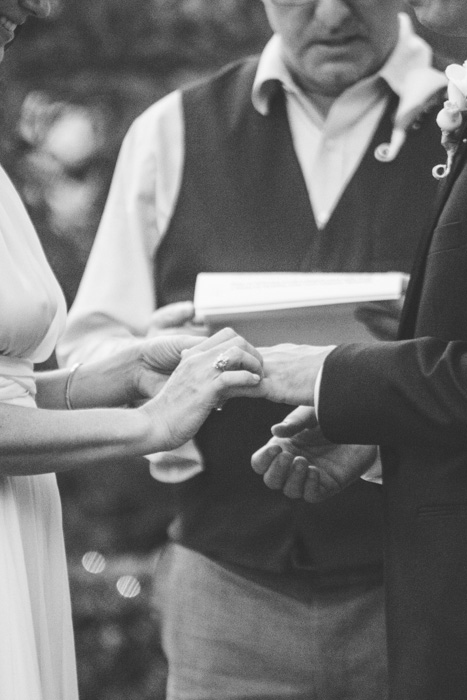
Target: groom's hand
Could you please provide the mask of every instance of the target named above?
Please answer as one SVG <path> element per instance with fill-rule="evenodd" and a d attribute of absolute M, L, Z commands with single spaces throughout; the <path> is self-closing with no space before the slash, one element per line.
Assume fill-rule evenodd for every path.
<path fill-rule="evenodd" d="M 271 401 L 288 404 L 293 406 L 304 405 L 313 406 L 315 398 L 314 394 L 317 377 L 328 354 L 333 350 L 336 346 L 320 346 L 299 345 L 287 343 L 269 347 L 258 348 L 263 360 L 264 377 L 260 385 L 252 395 L 265 398 Z"/>
<path fill-rule="evenodd" d="M 322 435 L 316 420 L 314 409 L 302 406 L 293 411 L 283 422 L 273 427 L 274 437 L 252 456 L 252 468 L 259 474 L 263 475 L 264 482 L 271 489 L 280 490 L 290 498 L 301 498 L 310 503 L 320 502 L 336 494 L 356 480 L 369 469 L 377 458 L 377 449 L 373 446 L 351 445 L 336 445 L 330 442 Z"/>

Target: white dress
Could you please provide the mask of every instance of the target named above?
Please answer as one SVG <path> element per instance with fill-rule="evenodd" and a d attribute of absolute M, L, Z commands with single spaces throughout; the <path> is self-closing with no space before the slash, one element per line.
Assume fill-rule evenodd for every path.
<path fill-rule="evenodd" d="M 70 600 L 63 538 L 60 501 L 54 474 L 12 477 L 0 475 L 0 700 L 74 700 L 78 699 Z M 45 257 L 32 224 L 16 192 L 4 171 L 0 167 L 0 402 L 35 408 L 35 386 L 33 378 L 33 362 L 44 361 L 51 353 L 64 324 L 66 312 L 63 296 Z"/>

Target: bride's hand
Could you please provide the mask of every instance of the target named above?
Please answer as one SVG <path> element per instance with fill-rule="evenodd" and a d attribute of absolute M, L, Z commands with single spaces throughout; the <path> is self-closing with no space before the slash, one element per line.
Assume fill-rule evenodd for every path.
<path fill-rule="evenodd" d="M 202 341 L 201 337 L 185 335 L 166 336 L 142 340 L 134 340 L 124 348 L 120 349 L 110 357 L 83 364 L 72 376 L 72 381 L 67 384 L 70 402 L 75 409 L 108 406 L 136 405 L 153 397 L 161 390 L 171 373 L 180 362 L 182 351 L 195 346 Z M 42 404 L 45 405 L 45 398 L 41 396 Z M 59 391 L 63 394 L 63 386 Z"/>
<path fill-rule="evenodd" d="M 153 397 L 160 391 L 167 381 L 169 376 L 178 365 L 182 356 L 182 352 L 199 344 L 204 340 L 202 337 L 183 334 L 163 335 L 139 342 L 135 347 L 136 355 L 131 365 L 131 380 L 133 397 L 132 402 Z"/>
<path fill-rule="evenodd" d="M 211 411 L 222 406 L 224 402 L 230 398 L 248 394 L 248 389 L 259 384 L 263 375 L 261 354 L 231 329 L 224 329 L 211 337 L 193 344 L 191 348 L 182 350 L 180 363 L 156 397 L 137 410 L 146 414 L 153 426 L 154 451 L 172 449 L 184 443 L 196 433 Z"/>

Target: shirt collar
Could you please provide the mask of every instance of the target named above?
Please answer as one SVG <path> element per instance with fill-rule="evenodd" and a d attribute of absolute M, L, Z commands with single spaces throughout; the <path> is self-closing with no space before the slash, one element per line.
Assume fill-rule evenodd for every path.
<path fill-rule="evenodd" d="M 258 112 L 264 116 L 269 113 L 270 105 L 272 99 L 277 90 L 277 84 L 279 83 L 287 90 L 296 92 L 298 89 L 291 76 L 282 59 L 281 40 L 280 35 L 274 34 L 265 47 L 260 57 L 252 91 L 252 101 L 255 108 Z"/>
<path fill-rule="evenodd" d="M 433 82 L 433 92 L 441 87 L 443 83 L 442 74 L 431 68 L 432 56 L 431 48 L 425 41 L 415 34 L 409 15 L 400 12 L 399 19 L 399 34 L 398 43 L 386 62 L 378 72 L 372 76 L 365 78 L 350 89 L 364 90 L 367 94 L 377 96 L 381 87 L 381 78 L 389 86 L 396 95 L 402 98 L 406 84 L 408 74 L 413 71 L 420 72 L 429 72 L 431 81 L 427 91 L 431 91 L 431 82 Z M 269 113 L 271 99 L 277 90 L 278 82 L 284 87 L 285 91 L 294 93 L 302 99 L 307 99 L 311 103 L 313 98 L 306 98 L 303 93 L 293 80 L 282 58 L 281 38 L 276 33 L 269 41 L 261 54 L 252 90 L 252 102 L 255 108 L 260 114 L 265 115 Z"/>

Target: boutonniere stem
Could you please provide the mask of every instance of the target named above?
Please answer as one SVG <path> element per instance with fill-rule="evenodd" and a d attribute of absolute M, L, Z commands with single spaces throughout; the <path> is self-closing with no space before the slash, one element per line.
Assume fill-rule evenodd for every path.
<path fill-rule="evenodd" d="M 413 68 L 408 72 L 401 87 L 399 103 L 394 119 L 394 125 L 389 142 L 380 144 L 375 150 L 375 158 L 382 163 L 390 163 L 396 158 L 410 133 L 418 129 L 426 116 L 434 106 L 440 104 L 440 91 L 445 91 L 447 82 L 444 74 L 430 66 Z"/>
<path fill-rule="evenodd" d="M 445 164 L 440 164 L 434 167 L 432 171 L 433 176 L 439 180 L 446 178 L 451 171 L 454 158 L 459 146 L 463 123 L 463 117 L 467 110 L 467 61 L 463 66 L 454 64 L 447 67 L 446 72 L 446 76 L 448 79 L 448 99 L 444 104 L 443 108 L 439 113 L 437 117 L 437 123 L 441 130 L 442 135 L 441 142 L 447 154 L 447 159 Z"/>

